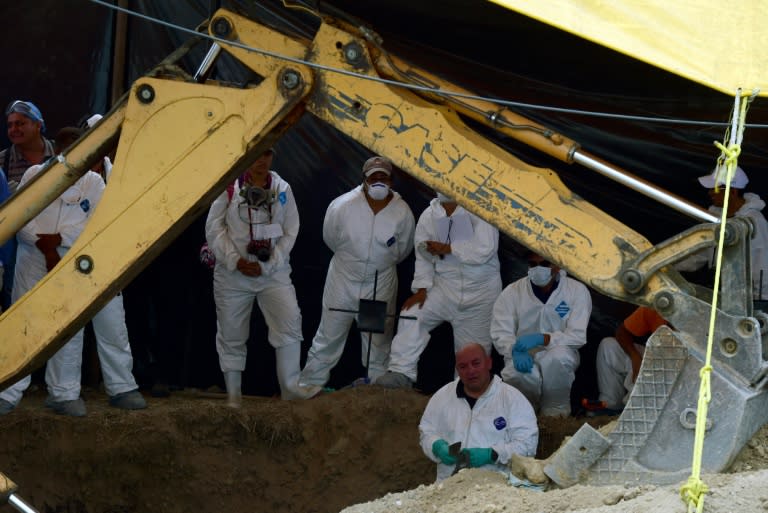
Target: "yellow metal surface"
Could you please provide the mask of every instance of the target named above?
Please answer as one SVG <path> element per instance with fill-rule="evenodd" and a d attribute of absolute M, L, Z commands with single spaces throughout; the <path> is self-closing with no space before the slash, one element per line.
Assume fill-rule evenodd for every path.
<path fill-rule="evenodd" d="M 447 97 L 452 104 L 461 106 L 461 113 L 527 145 L 567 163 L 572 162 L 572 154 L 579 146 L 576 142 L 552 130 L 489 101 L 470 97 L 475 96 L 473 92 L 452 84 L 425 70 L 416 68 L 395 56 L 390 55 L 382 56 L 376 58 L 376 72 L 386 78 L 403 81 L 416 79 L 418 83 L 438 90 L 461 94 L 467 96 L 451 96 Z M 434 95 L 435 100 L 442 104 L 446 98 Z"/>
<path fill-rule="evenodd" d="M 213 17 L 210 31 L 212 35 L 217 35 L 214 30 L 217 21 L 224 20 L 233 30 L 222 37 L 250 48 L 264 49 L 280 56 L 303 60 L 310 42 L 289 37 L 265 26 L 254 22 L 225 9 L 219 9 Z M 265 54 L 249 50 L 239 46 L 229 45 L 222 43 L 224 49 L 261 76 L 271 75 L 280 67 L 286 65 L 286 62 Z"/>
<path fill-rule="evenodd" d="M 399 166 L 426 184 L 457 199 L 461 204 L 517 240 L 565 267 L 573 274 L 607 295 L 625 299 L 629 296 L 618 283 L 618 274 L 626 258 L 650 249 L 650 242 L 572 193 L 551 170 L 530 166 L 500 149 L 467 127 L 450 108 L 421 100 L 409 91 L 384 84 L 335 73 L 316 71 L 316 87 L 307 106 L 308 110 L 377 153 L 388 156 Z M 317 35 L 311 54 L 314 61 L 327 66 L 349 69 L 339 48 L 353 41 L 353 36 L 324 24 Z M 636 301 L 651 297 L 661 288 L 678 288 L 661 274 L 651 278 L 647 287 Z"/>
<path fill-rule="evenodd" d="M 9 496 L 17 491 L 18 487 L 15 482 L 14 482 L 4 474 L 0 472 L 0 499 L 3 502 L 7 502 Z"/>
<path fill-rule="evenodd" d="M 741 87 L 747 95 L 754 89 L 759 89 L 762 96 L 768 95 L 768 68 L 765 64 L 765 50 L 768 46 L 768 3 L 763 0 L 748 0 L 732 3 L 709 0 L 680 1 L 658 0 L 550 0 L 542 1 L 520 0 L 490 0 L 495 3 L 587 39 L 732 96 Z"/>
<path fill-rule="evenodd" d="M 135 82 L 127 107 L 114 167 L 103 197 L 87 226 L 74 245 L 50 273 L 0 317 L 4 343 L 0 345 L 0 386 L 5 386 L 42 364 L 144 265 L 221 191 L 229 181 L 287 128 L 286 120 L 295 119 L 293 112 L 312 81 L 308 74 L 303 87 L 297 88 L 291 97 L 284 97 L 275 83 L 276 77 L 269 77 L 257 88 L 243 90 L 147 78 Z M 155 93 L 150 103 L 138 102 L 136 92 L 147 86 Z M 79 271 L 77 265 L 92 261 L 92 269 L 86 273 Z M 88 137 L 80 145 L 87 146 Z"/>

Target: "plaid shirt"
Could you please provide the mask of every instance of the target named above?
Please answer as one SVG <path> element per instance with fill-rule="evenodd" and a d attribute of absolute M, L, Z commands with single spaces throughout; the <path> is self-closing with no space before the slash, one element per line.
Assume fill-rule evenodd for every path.
<path fill-rule="evenodd" d="M 0 152 L 0 168 L 4 168 L 5 164 L 7 158 L 8 164 L 8 169 L 3 169 L 10 187 L 14 189 L 24 173 L 30 166 L 42 163 L 46 161 L 51 157 L 55 155 L 53 144 L 50 140 L 43 138 L 45 146 L 44 157 L 42 161 L 37 163 L 32 163 L 26 160 L 18 148 L 14 145 Z M 10 152 L 9 157 L 5 157 L 7 152 Z"/>

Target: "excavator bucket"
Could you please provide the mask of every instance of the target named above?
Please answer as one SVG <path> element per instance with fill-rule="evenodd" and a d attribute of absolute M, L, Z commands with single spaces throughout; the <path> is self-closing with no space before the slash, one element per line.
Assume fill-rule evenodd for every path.
<path fill-rule="evenodd" d="M 597 485 L 635 483 L 671 484 L 685 480 L 691 468 L 680 464 L 692 460 L 699 390 L 699 373 L 704 363 L 703 354 L 680 334 L 667 327 L 660 327 L 649 340 L 638 379 L 614 430 L 604 437 L 587 424 L 554 455 L 545 468 L 545 473 L 558 485 L 566 487 L 578 482 Z M 721 472 L 731 463 L 746 442 L 768 419 L 768 395 L 763 388 L 745 386 L 744 380 L 724 369 L 714 367 L 711 379 L 713 393 L 710 405 L 702 464 L 703 472 Z"/>

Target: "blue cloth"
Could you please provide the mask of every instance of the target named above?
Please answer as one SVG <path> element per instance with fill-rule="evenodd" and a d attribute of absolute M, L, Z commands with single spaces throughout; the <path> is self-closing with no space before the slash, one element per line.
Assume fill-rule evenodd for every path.
<path fill-rule="evenodd" d="M 516 476 L 510 472 L 505 472 L 508 482 L 511 486 L 528 489 L 534 491 L 539 491 L 541 492 L 546 491 L 546 485 L 542 484 L 535 484 L 527 479 L 521 479 Z"/>
<path fill-rule="evenodd" d="M 12 113 L 19 113 L 27 117 L 36 122 L 41 123 L 41 131 L 45 133 L 45 124 L 41 112 L 38 107 L 29 101 L 15 100 L 8 105 L 5 113 L 6 117 Z"/>
<path fill-rule="evenodd" d="M 531 373 L 533 366 L 533 359 L 530 354 L 526 351 L 513 351 L 512 356 L 515 369 L 519 372 L 524 373 Z"/>

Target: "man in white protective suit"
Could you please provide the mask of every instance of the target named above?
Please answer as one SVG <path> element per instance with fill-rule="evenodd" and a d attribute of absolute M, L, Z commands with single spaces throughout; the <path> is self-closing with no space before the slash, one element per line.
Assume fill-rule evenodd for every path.
<path fill-rule="evenodd" d="M 510 458 L 514 455 L 533 457 L 536 452 L 539 433 L 535 414 L 529 402 L 520 392 L 491 373 L 492 360 L 489 354 L 480 344 L 469 343 L 456 352 L 456 371 L 459 377 L 438 390 L 429 401 L 419 424 L 420 444 L 426 456 L 437 463 L 437 480 L 445 479 L 461 468 L 479 468 L 495 471 L 505 472 Z"/>
<path fill-rule="evenodd" d="M 300 378 L 303 384 L 324 386 L 329 380 L 331 371 L 341 358 L 352 322 L 358 320 L 357 313 L 360 299 L 386 301 L 388 314 L 384 333 L 370 334 L 370 349 L 368 342 L 369 334 L 361 333 L 363 366 L 367 365 L 367 377 L 372 381 L 385 372 L 389 358 L 398 282 L 396 266 L 412 251 L 415 220 L 410 208 L 398 193 L 392 190 L 392 163 L 384 157 L 373 156 L 363 164 L 363 183 L 332 201 L 326 212 L 323 227 L 323 239 L 333 253 L 327 274 L 323 294 L 321 319 Z"/>
<path fill-rule="evenodd" d="M 376 380 L 376 384 L 391 388 L 410 387 L 416 382 L 418 361 L 430 339 L 430 332 L 443 322 L 449 322 L 453 328 L 454 352 L 470 342 L 477 342 L 490 354 L 492 343 L 490 325 L 493 306 L 502 289 L 498 251 L 499 232 L 496 228 L 458 205 L 454 200 L 439 192 L 418 220 L 414 239 L 416 250 L 415 271 L 411 289 L 415 293 L 403 304 L 402 313 L 416 320 L 405 318 L 399 321 L 397 334 L 393 340 L 388 372 Z"/>
<path fill-rule="evenodd" d="M 587 411 L 588 416 L 605 415 L 616 415 L 623 410 L 633 389 L 642 363 L 647 339 L 660 327 L 669 323 L 654 310 L 645 306 L 639 306 L 618 326 L 614 337 L 606 337 L 599 344 L 596 357 L 596 365 L 599 393 L 598 403 Z"/>
<path fill-rule="evenodd" d="M 757 194 L 743 191 L 749 182 L 747 174 L 741 167 L 737 167 L 731 179 L 727 217 L 740 217 L 749 219 L 752 223 L 753 229 L 750 245 L 750 265 L 753 294 L 753 300 L 768 300 L 768 223 L 763 212 L 766 202 Z M 711 174 L 698 177 L 699 184 L 706 189 L 711 201 L 709 211 L 718 216 L 722 215 L 725 199 L 725 169 L 721 166 L 717 166 Z M 707 266 L 714 268 L 716 249 L 709 248 L 694 254 L 673 266 L 679 271 L 694 271 Z"/>
<path fill-rule="evenodd" d="M 142 409 L 146 407 L 146 402 L 137 389 L 135 378 L 132 373 L 133 361 L 127 326 L 122 290 L 116 294 L 91 320 L 93 327 L 104 383 L 105 389 L 111 397 L 110 404 L 125 409 Z M 105 156 L 92 167 L 92 171 L 100 175 L 106 184 L 111 173 L 112 163 L 109 156 Z M 95 114 L 86 121 L 87 128 L 92 128 L 103 116 Z M 61 151 L 73 141 L 65 144 L 57 138 L 57 151 Z"/>
<path fill-rule="evenodd" d="M 105 187 L 103 179 L 93 171 L 89 171 L 18 232 L 19 244 L 12 297 L 14 302 L 35 286 L 59 261 L 72 245 L 83 230 L 100 200 Z M 125 326 L 122 302 L 118 297 L 109 302 L 93 319 L 97 340 L 97 350 L 110 406 L 130 410 L 146 408 L 146 404 L 132 374 L 132 357 Z M 48 361 L 45 376 L 49 395 L 45 404 L 57 413 L 72 416 L 84 416 L 86 412 L 85 404 L 80 396 L 83 343 L 82 328 Z M 0 414 L 7 413 L 17 405 L 31 380 L 28 376 L 0 393 Z M 55 145 L 58 154 L 79 137 L 82 132 L 74 127 L 65 127 L 56 136 Z M 21 187 L 42 171 L 43 165 L 29 167 L 20 181 Z"/>
<path fill-rule="evenodd" d="M 216 346 L 228 396 L 228 406 L 240 407 L 242 375 L 245 368 L 253 302 L 257 301 L 268 328 L 268 341 L 275 349 L 277 376 L 283 400 L 304 399 L 316 395 L 319 390 L 299 386 L 300 358 L 302 336 L 302 319 L 291 277 L 290 254 L 299 231 L 299 215 L 291 186 L 275 172 L 270 170 L 275 150 L 269 149 L 258 157 L 234 185 L 232 191 L 224 191 L 211 205 L 205 226 L 207 242 L 216 259 L 213 275 L 217 322 Z"/>
<path fill-rule="evenodd" d="M 491 326 L 491 334 L 496 350 L 504 357 L 505 365 L 501 374 L 504 381 L 516 387 L 526 396 L 537 411 L 544 416 L 570 415 L 570 392 L 580 360 L 578 349 L 587 342 L 586 333 L 592 306 L 591 297 L 587 288 L 581 283 L 567 276 L 564 270 L 535 253 L 528 252 L 528 275 L 507 286 L 502 292 L 494 305 Z"/>

